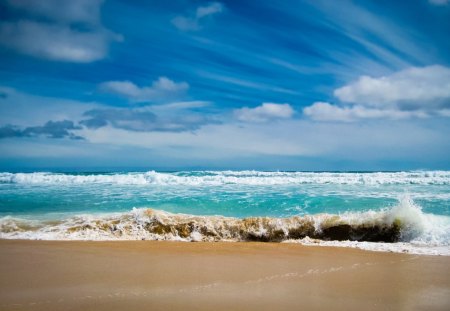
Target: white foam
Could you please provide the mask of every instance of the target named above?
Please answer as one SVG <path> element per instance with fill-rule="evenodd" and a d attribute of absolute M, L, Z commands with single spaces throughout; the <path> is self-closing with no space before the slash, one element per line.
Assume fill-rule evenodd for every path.
<path fill-rule="evenodd" d="M 450 255 L 450 217 L 426 214 L 409 197 L 403 197 L 395 208 L 379 211 L 370 211 L 338 215 L 322 214 L 288 218 L 255 218 L 248 222 L 237 218 L 218 216 L 200 216 L 171 213 L 146 209 L 134 209 L 127 213 L 78 215 L 57 221 L 53 220 L 31 220 L 8 217 L 0 218 L 0 238 L 7 239 L 77 240 L 142 240 L 211 241 L 241 241 L 247 233 L 258 238 L 281 230 L 286 238 L 290 229 L 297 228 L 303 223 L 313 223 L 316 231 L 324 230 L 330 225 L 348 224 L 355 227 L 388 226 L 397 220 L 402 224 L 401 242 L 395 243 L 383 243 L 344 241 L 328 241 L 306 238 L 299 240 L 288 240 L 283 242 L 300 243 L 307 245 L 337 246 L 358 248 L 377 251 L 406 252 L 415 254 Z M 164 232 L 152 230 L 155 223 L 165 226 L 188 225 L 191 231 L 181 236 L 178 231 L 168 230 Z M 214 234 L 201 233 L 202 229 Z"/>
<path fill-rule="evenodd" d="M 403 253 L 423 255 L 431 255 L 450 256 L 450 246 L 431 245 L 433 246 L 420 244 L 403 242 L 394 243 L 372 242 L 343 241 L 327 241 L 311 239 L 307 237 L 300 240 L 287 240 L 282 243 L 296 243 L 309 246 L 343 247 L 353 248 L 371 251 L 386 252 Z"/>
<path fill-rule="evenodd" d="M 363 223 L 377 222 L 380 218 L 387 223 L 391 223 L 397 219 L 401 221 L 402 225 L 401 238 L 402 242 L 392 243 L 376 242 L 342 241 L 328 241 L 313 239 L 308 237 L 298 240 L 288 240 L 282 242 L 289 243 L 299 243 L 305 245 L 347 247 L 375 251 L 404 253 L 428 255 L 441 255 L 450 256 L 450 217 L 423 213 L 420 206 L 414 203 L 412 199 L 408 196 L 404 196 L 399 199 L 399 204 L 390 209 L 379 212 L 375 212 L 371 211 L 363 213 L 347 213 L 340 216 L 350 223 Z"/>
<path fill-rule="evenodd" d="M 155 185 L 218 186 L 227 184 L 250 185 L 273 185 L 306 184 L 330 184 L 371 185 L 388 185 L 395 184 L 406 185 L 410 184 L 425 185 L 450 185 L 450 171 L 431 171 L 397 172 L 351 173 L 323 172 L 270 172 L 248 171 L 213 171 L 165 173 L 151 171 L 143 173 L 87 174 L 64 174 L 40 172 L 34 173 L 0 173 L 0 183 L 37 184 L 75 184 L 96 183 L 142 185 Z"/>

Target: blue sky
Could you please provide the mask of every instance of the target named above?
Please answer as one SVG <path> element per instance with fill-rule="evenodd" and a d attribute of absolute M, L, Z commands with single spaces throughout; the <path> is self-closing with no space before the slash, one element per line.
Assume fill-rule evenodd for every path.
<path fill-rule="evenodd" d="M 170 1 L 80 0 L 63 3 L 56 0 L 2 0 L 0 6 L 0 170 L 64 169 L 85 170 L 118 168 L 129 169 L 203 169 L 344 170 L 450 169 L 450 2 L 445 0 L 384 1 Z"/>

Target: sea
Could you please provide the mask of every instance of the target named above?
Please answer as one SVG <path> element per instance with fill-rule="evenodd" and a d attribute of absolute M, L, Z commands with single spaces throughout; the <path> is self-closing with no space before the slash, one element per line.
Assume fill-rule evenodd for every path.
<path fill-rule="evenodd" d="M 162 240 L 196 242 L 252 242 L 296 243 L 313 246 L 351 247 L 375 251 L 396 252 L 430 255 L 450 255 L 450 171 L 352 172 L 229 171 L 180 171 L 174 172 L 147 171 L 143 172 L 65 172 L 0 173 L 0 239 L 64 240 Z"/>

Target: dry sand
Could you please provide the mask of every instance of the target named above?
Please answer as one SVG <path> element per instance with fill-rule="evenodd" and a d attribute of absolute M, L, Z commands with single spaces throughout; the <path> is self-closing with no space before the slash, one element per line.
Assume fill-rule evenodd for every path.
<path fill-rule="evenodd" d="M 372 252 L 340 248 L 310 247 L 293 244 L 259 243 L 196 243 L 133 241 L 119 242 L 84 242 L 0 240 L 0 310 L 220 310 L 450 310 L 450 257 L 426 256 Z"/>

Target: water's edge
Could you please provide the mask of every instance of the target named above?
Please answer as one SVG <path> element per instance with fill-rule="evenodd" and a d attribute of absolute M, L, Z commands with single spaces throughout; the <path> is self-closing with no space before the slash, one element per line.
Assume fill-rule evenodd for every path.
<path fill-rule="evenodd" d="M 74 216 L 59 220 L 36 220 L 24 219 L 7 216 L 0 219 L 0 238 L 5 239 L 79 240 L 146 240 L 203 241 L 250 241 L 300 243 L 310 245 L 343 246 L 374 250 L 443 255 L 450 255 L 450 246 L 448 242 L 449 217 L 425 214 L 410 199 L 405 198 L 395 207 L 389 210 L 348 213 L 339 215 L 327 214 L 310 215 L 285 218 L 256 217 L 240 218 L 217 216 L 200 216 L 170 213 L 163 211 L 148 209 L 134 209 L 130 212 L 99 215 L 90 214 Z"/>
<path fill-rule="evenodd" d="M 364 172 L 281 172 L 247 171 L 196 171 L 162 172 L 144 172 L 84 173 L 56 173 L 48 172 L 18 173 L 0 172 L 0 239 L 82 240 L 141 240 L 212 241 L 259 241 L 354 247 L 376 250 L 443 255 L 450 255 L 450 171 Z"/>

